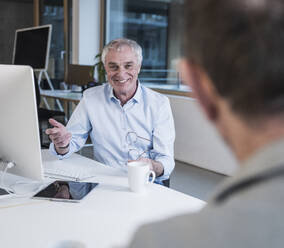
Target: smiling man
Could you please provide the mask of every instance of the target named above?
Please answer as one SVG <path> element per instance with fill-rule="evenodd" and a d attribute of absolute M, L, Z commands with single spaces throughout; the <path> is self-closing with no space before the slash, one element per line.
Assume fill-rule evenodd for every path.
<path fill-rule="evenodd" d="M 142 62 L 142 49 L 135 41 L 127 39 L 117 39 L 112 41 L 104 47 L 102 54 L 102 60 L 104 64 L 107 76 L 108 83 L 101 86 L 95 87 L 84 91 L 82 99 L 72 115 L 66 127 L 50 118 L 50 124 L 55 127 L 45 130 L 52 141 L 50 148 L 51 152 L 55 154 L 62 159 L 68 157 L 73 153 L 81 149 L 84 145 L 89 135 L 92 141 L 95 160 L 110 166 L 126 170 L 126 165 L 128 161 L 137 160 L 147 161 L 156 174 L 156 183 L 167 185 L 169 177 L 174 167 L 173 146 L 175 137 L 174 124 L 171 110 L 168 98 L 143 86 L 139 83 L 138 76 Z"/>

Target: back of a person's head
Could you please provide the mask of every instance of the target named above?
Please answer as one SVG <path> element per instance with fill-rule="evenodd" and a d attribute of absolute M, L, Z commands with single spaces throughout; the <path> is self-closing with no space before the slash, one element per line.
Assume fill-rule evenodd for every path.
<path fill-rule="evenodd" d="M 188 0 L 186 4 L 184 39 L 185 54 L 189 61 L 202 67 L 206 72 L 215 86 L 219 94 L 230 102 L 232 109 L 242 116 L 247 119 L 276 115 L 284 112 L 284 0 Z"/>

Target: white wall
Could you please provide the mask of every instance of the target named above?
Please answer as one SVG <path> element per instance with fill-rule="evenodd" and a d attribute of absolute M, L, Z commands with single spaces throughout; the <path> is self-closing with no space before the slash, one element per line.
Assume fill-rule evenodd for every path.
<path fill-rule="evenodd" d="M 94 58 L 100 51 L 100 0 L 73 0 L 72 37 L 73 44 L 72 47 L 73 52 L 72 63 L 77 64 L 89 65 L 93 65 L 95 62 Z"/>
<path fill-rule="evenodd" d="M 175 149 L 175 159 L 185 162 L 220 173 L 227 175 L 231 175 L 237 167 L 236 162 L 231 152 L 224 143 L 215 129 L 206 119 L 196 103 L 194 99 L 186 97 L 176 96 L 169 95 L 175 123 L 176 134 Z"/>

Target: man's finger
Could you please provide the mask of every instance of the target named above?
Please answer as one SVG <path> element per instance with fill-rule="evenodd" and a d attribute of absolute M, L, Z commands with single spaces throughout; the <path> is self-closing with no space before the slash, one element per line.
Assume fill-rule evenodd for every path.
<path fill-rule="evenodd" d="M 49 135 L 48 137 L 53 141 L 51 142 L 56 142 L 56 139 L 60 136 L 56 135 Z"/>
<path fill-rule="evenodd" d="M 51 134 L 53 142 L 56 144 L 61 143 L 63 142 L 68 144 L 70 142 L 71 138 L 71 133 L 68 133 L 62 136 L 58 135 L 58 136 L 56 135 L 52 136 Z"/>
<path fill-rule="evenodd" d="M 57 132 L 49 134 L 49 138 L 51 138 L 53 140 L 60 137 L 63 137 L 64 135 L 63 136 L 61 132 Z"/>
<path fill-rule="evenodd" d="M 58 142 L 60 143 L 56 143 L 55 146 L 60 148 L 61 147 L 65 147 L 70 143 L 66 142 Z"/>
<path fill-rule="evenodd" d="M 49 122 L 52 126 L 60 128 L 60 127 L 64 127 L 64 125 L 52 118 L 51 119 L 50 117 Z"/>
<path fill-rule="evenodd" d="M 49 135 L 60 133 L 61 130 L 58 128 L 49 128 L 45 130 L 45 132 L 48 136 Z"/>
<path fill-rule="evenodd" d="M 55 144 L 63 142 L 68 141 L 68 138 L 65 136 L 56 136 L 58 137 L 54 137 L 53 141 L 55 142 L 53 143 L 57 143 Z"/>

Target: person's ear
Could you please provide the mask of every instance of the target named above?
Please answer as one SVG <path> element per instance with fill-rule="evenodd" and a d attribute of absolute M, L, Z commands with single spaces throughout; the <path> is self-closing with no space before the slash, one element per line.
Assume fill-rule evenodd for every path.
<path fill-rule="evenodd" d="M 138 73 L 136 74 L 139 74 L 141 69 L 141 64 L 139 64 L 138 67 Z"/>
<path fill-rule="evenodd" d="M 182 59 L 179 64 L 179 71 L 181 75 L 182 82 L 188 85 L 192 90 L 194 95 L 199 102 L 207 117 L 211 122 L 216 122 L 218 118 L 218 96 L 216 92 L 215 88 L 206 73 L 198 65 L 190 64 L 186 59 Z"/>

